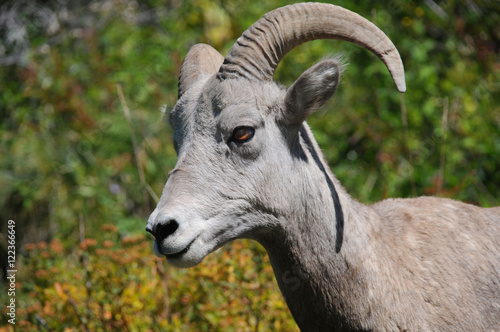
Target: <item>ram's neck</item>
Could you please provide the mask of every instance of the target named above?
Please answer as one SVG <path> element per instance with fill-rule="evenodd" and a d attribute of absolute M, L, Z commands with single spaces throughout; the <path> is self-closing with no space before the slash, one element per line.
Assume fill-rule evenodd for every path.
<path fill-rule="evenodd" d="M 368 207 L 357 202 L 350 197 L 329 170 L 308 128 L 304 126 L 301 130 L 301 145 L 305 151 L 302 188 L 296 188 L 303 193 L 301 201 L 285 222 L 282 231 L 267 243 L 263 243 L 267 250 L 280 288 L 297 323 L 304 330 L 335 330 L 341 328 L 363 329 L 363 326 L 353 325 L 362 322 L 370 306 L 364 265 L 372 258 L 373 251 L 369 241 L 369 235 L 378 225 L 378 217 Z"/>

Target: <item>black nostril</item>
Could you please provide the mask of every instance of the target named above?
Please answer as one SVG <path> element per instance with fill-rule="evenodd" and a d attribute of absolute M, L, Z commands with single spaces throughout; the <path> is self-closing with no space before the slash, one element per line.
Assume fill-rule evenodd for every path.
<path fill-rule="evenodd" d="M 147 223 L 147 225 L 145 229 L 145 231 L 153 235 L 154 236 L 153 230 L 150 223 Z"/>
<path fill-rule="evenodd" d="M 171 219 L 156 225 L 155 236 L 158 240 L 162 240 L 174 233 L 177 229 L 179 225 L 176 220 L 172 219 Z"/>

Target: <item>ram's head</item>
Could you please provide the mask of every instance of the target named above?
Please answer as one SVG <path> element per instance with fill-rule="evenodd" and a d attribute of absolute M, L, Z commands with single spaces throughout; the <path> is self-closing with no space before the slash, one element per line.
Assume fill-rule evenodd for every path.
<path fill-rule="evenodd" d="M 158 205 L 150 217 L 146 229 L 156 237 L 155 250 L 174 265 L 187 267 L 197 264 L 209 253 L 231 240 L 242 237 L 255 239 L 264 244 L 277 239 L 280 232 L 285 232 L 288 219 L 299 209 L 303 209 L 304 201 L 321 194 L 314 186 L 314 172 L 310 172 L 310 159 L 320 158 L 303 149 L 315 143 L 307 132 L 306 118 L 325 103 L 336 92 L 342 67 L 337 59 L 324 60 L 304 72 L 288 90 L 273 81 L 274 71 L 285 54 L 298 45 L 314 39 L 340 39 L 352 42 L 370 50 L 385 63 L 400 91 L 405 91 L 403 64 L 395 47 L 382 31 L 360 16 L 335 5 L 314 3 L 288 6 L 270 12 L 244 32 L 225 58 L 210 46 L 201 44 L 193 46 L 184 60 L 179 79 L 179 99 L 170 116 L 178 159 L 177 165 L 171 172 Z"/>

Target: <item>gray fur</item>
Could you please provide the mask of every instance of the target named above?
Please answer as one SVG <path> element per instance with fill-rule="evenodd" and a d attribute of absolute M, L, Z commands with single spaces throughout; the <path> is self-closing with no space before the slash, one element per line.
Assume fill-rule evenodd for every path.
<path fill-rule="evenodd" d="M 267 250 L 280 288 L 299 327 L 306 331 L 500 331 L 500 207 L 486 209 L 444 198 L 391 199 L 367 206 L 351 198 L 331 172 L 304 119 L 332 96 L 338 85 L 340 66 L 337 60 L 326 60 L 306 71 L 289 90 L 275 83 L 243 77 L 225 78 L 217 74 L 211 61 L 212 73 L 203 72 L 181 88 L 183 92 L 171 115 L 178 161 L 167 182 L 158 206 L 149 219 L 146 229 L 156 236 L 155 250 L 175 266 L 188 267 L 196 265 L 208 254 L 230 241 L 239 238 L 249 238 L 260 242 Z M 240 144 L 231 138 L 234 129 L 241 126 L 255 128 L 252 140 Z M 209 46 L 197 47 L 195 59 L 200 59 Z M 195 77 L 186 69 L 185 77 Z"/>

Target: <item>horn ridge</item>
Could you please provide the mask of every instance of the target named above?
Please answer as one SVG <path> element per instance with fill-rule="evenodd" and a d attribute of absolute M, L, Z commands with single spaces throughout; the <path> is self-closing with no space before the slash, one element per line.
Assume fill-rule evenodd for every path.
<path fill-rule="evenodd" d="M 178 82 L 178 99 L 180 99 L 186 90 L 202 75 L 211 75 L 216 73 L 222 64 L 224 59 L 220 53 L 207 44 L 194 44 L 188 52 L 181 67 Z"/>
<path fill-rule="evenodd" d="M 222 79 L 237 77 L 242 77 L 264 81 L 272 80 L 275 71 L 280 61 L 290 50 L 303 43 L 316 39 L 338 39 L 348 41 L 368 49 L 382 60 L 388 68 L 399 91 L 405 92 L 404 68 L 399 53 L 390 39 L 378 28 L 371 22 L 359 15 L 341 7 L 330 4 L 318 3 L 300 3 L 279 8 L 266 14 L 246 30 L 232 47 L 219 70 L 218 77 Z"/>

